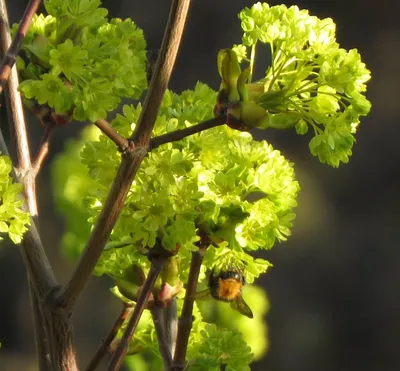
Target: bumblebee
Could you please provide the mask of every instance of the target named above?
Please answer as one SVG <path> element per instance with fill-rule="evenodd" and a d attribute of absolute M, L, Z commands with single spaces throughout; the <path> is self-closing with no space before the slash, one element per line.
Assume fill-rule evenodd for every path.
<path fill-rule="evenodd" d="M 196 294 L 196 299 L 204 299 L 210 295 L 215 299 L 220 301 L 229 302 L 232 309 L 250 318 L 253 318 L 253 314 L 250 308 L 244 300 L 241 291 L 245 281 L 244 275 L 238 271 L 230 269 L 231 270 L 222 270 L 218 272 L 212 270 L 210 275 L 208 284 L 209 288 Z"/>

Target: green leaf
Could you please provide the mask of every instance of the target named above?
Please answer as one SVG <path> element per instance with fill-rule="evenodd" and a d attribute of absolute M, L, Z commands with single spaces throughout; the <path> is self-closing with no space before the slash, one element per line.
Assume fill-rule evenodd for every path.
<path fill-rule="evenodd" d="M 334 167 L 339 167 L 340 162 L 347 163 L 352 152 L 351 149 L 355 140 L 352 134 L 347 129 L 334 132 L 321 134 L 315 136 L 309 143 L 311 153 L 315 156 L 317 156 L 322 163 L 327 163 Z"/>
<path fill-rule="evenodd" d="M 297 123 L 299 119 L 299 115 L 297 113 L 293 112 L 289 112 L 287 113 L 281 113 L 270 115 L 269 123 L 269 127 L 277 129 L 285 129 L 292 128 Z"/>
<path fill-rule="evenodd" d="M 88 51 L 74 46 L 71 40 L 69 39 L 62 44 L 59 44 L 56 49 L 50 50 L 50 63 L 53 67 L 51 72 L 56 75 L 64 74 L 70 81 L 76 76 L 82 75 L 84 72 L 85 65 L 89 62 L 88 57 Z"/>
<path fill-rule="evenodd" d="M 295 127 L 297 134 L 302 135 L 306 134 L 308 131 L 308 126 L 305 120 L 300 120 L 296 123 Z"/>
<path fill-rule="evenodd" d="M 352 101 L 352 106 L 356 112 L 363 116 L 367 115 L 369 112 L 371 108 L 371 104 L 366 98 L 366 97 L 359 92 L 358 91 L 354 91 L 349 95 L 351 95 Z"/>
<path fill-rule="evenodd" d="M 29 214 L 22 209 L 23 205 L 22 192 L 23 188 L 21 184 L 13 182 L 10 173 L 12 168 L 10 157 L 0 155 L 0 233 L 8 233 L 9 238 L 16 244 L 20 243 L 24 234 L 25 233 L 30 222 Z M 0 239 L 4 239 L 1 235 Z"/>
<path fill-rule="evenodd" d="M 22 238 L 20 234 L 9 232 L 8 231 L 8 235 L 11 240 L 14 244 L 20 244 L 22 242 Z"/>
<path fill-rule="evenodd" d="M 323 91 L 321 87 L 318 91 L 319 94 L 310 101 L 309 105 L 310 109 L 314 111 L 317 114 L 332 114 L 338 111 L 339 107 L 338 98 L 333 94 L 337 93 L 333 90 L 332 95 L 326 95 L 330 93 L 324 94 L 327 90 Z"/>
<path fill-rule="evenodd" d="M 239 332 L 220 328 L 212 324 L 207 324 L 204 329 L 200 331 L 201 338 L 196 339 L 200 344 L 197 348 L 194 344 L 190 344 L 196 351 L 189 349 L 188 354 L 191 361 L 188 366 L 190 371 L 205 370 L 220 370 L 222 365 L 226 365 L 226 369 L 234 371 L 241 371 L 250 370 L 249 365 L 253 357 L 251 350 L 243 340 L 242 336 Z"/>
<path fill-rule="evenodd" d="M 44 4 L 48 13 L 53 16 L 57 18 L 65 18 L 73 20 L 77 23 L 81 25 L 95 25 L 103 22 L 105 17 L 108 12 L 105 8 L 100 8 L 101 0 L 70 0 L 66 2 L 62 0 L 46 0 Z"/>
<path fill-rule="evenodd" d="M 8 226 L 6 222 L 2 221 L 0 221 L 0 233 L 7 233 L 8 231 Z"/>

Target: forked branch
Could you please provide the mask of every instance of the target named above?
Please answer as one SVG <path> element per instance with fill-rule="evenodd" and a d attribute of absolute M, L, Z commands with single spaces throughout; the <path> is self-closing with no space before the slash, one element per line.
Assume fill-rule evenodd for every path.
<path fill-rule="evenodd" d="M 162 99 L 168 84 L 179 46 L 189 6 L 190 0 L 173 0 L 171 9 L 160 52 L 152 79 L 145 100 L 136 130 L 132 138 L 136 148 L 131 152 L 124 154 L 122 161 L 112 187 L 83 252 L 73 275 L 61 292 L 58 298 L 58 305 L 67 310 L 71 309 L 82 292 L 88 281 L 116 222 L 137 171 L 148 150 L 151 135 Z"/>
<path fill-rule="evenodd" d="M 8 75 L 10 77 L 7 87 L 7 97 L 8 114 L 11 130 L 15 138 L 15 149 L 17 160 L 18 181 L 23 183 L 27 208 L 32 216 L 37 215 L 37 208 L 35 190 L 35 180 L 31 173 L 32 167 L 30 156 L 28 139 L 21 97 L 18 91 L 18 87 L 19 83 L 16 69 L 12 69 Z M 38 296 L 39 301 L 44 301 L 49 293 L 55 289 L 58 285 L 38 233 L 34 220 L 32 219 L 30 229 L 26 232 L 22 245 L 23 256 L 27 267 L 28 274 Z M 1 50 L 6 50 L 11 42 L 11 38 L 8 23 L 8 18 L 5 0 L 0 0 L 0 24 Z M 32 9 L 36 2 L 31 1 L 24 15 L 25 19 L 33 16 Z M 28 19 L 21 21 L 22 28 L 20 38 L 22 38 L 26 30 Z M 1 151 L 5 154 L 7 150 L 3 139 Z"/>
<path fill-rule="evenodd" d="M 125 152 L 126 149 L 129 148 L 129 141 L 114 130 L 110 123 L 103 119 L 100 119 L 95 122 L 95 125 L 111 140 L 116 144 L 121 151 L 121 152 Z"/>
<path fill-rule="evenodd" d="M 225 116 L 218 116 L 209 120 L 202 122 L 198 124 L 184 129 L 171 132 L 151 139 L 150 142 L 150 149 L 152 150 L 164 144 L 172 142 L 181 140 L 189 136 L 209 129 L 218 126 L 225 124 L 226 120 Z"/>
<path fill-rule="evenodd" d="M 47 152 L 47 134 L 34 169 L 31 162 L 28 139 L 21 97 L 18 91 L 19 83 L 16 68 L 12 68 L 17 53 L 33 15 L 41 1 L 31 1 L 24 15 L 15 39 L 11 42 L 10 32 L 5 0 L 0 0 L 0 28 L 1 50 L 6 55 L 0 68 L 0 93 L 6 85 L 8 90 L 6 96 L 8 117 L 11 131 L 13 135 L 17 162 L 16 169 L 18 174 L 14 174 L 15 179 L 23 184 L 26 203 L 27 208 L 32 217 L 30 226 L 24 237 L 22 244 L 22 254 L 28 274 L 31 301 L 35 328 L 35 337 L 39 361 L 39 367 L 41 371 L 50 371 L 55 369 L 72 371 L 77 369 L 72 341 L 72 330 L 68 316 L 62 313 L 57 313 L 50 311 L 46 304 L 48 297 L 59 287 L 43 246 L 35 223 L 38 210 L 35 189 L 35 180 L 43 160 Z M 7 153 L 7 148 L 1 135 L 1 149 L 3 153 Z M 4 84 L 8 79 L 8 84 Z"/>

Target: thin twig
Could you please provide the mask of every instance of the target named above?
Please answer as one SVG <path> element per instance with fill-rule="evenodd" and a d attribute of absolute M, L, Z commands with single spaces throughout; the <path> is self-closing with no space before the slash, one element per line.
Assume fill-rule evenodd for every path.
<path fill-rule="evenodd" d="M 175 61 L 185 23 L 186 18 L 190 2 L 190 0 L 174 0 L 171 5 L 168 23 L 165 30 L 162 44 L 153 75 L 150 84 L 148 93 L 145 99 L 139 120 L 139 124 L 130 139 L 140 146 L 148 147 L 151 135 L 161 102 L 168 84 Z"/>
<path fill-rule="evenodd" d="M 165 371 L 169 371 L 172 363 L 172 354 L 168 343 L 167 334 L 167 330 L 165 326 L 165 322 L 164 313 L 166 308 L 162 308 L 156 305 L 151 309 L 151 313 L 156 332 L 161 356 L 162 356 L 164 368 Z"/>
<path fill-rule="evenodd" d="M 43 162 L 49 151 L 49 143 L 51 134 L 54 128 L 54 124 L 52 123 L 47 123 L 45 127 L 41 142 L 40 147 L 33 163 L 32 170 L 35 172 L 32 176 L 36 177 L 39 172 L 41 167 L 42 167 Z"/>
<path fill-rule="evenodd" d="M 109 346 L 117 334 L 119 330 L 125 321 L 131 313 L 133 308 L 130 306 L 124 304 L 123 308 L 110 331 L 110 332 L 105 340 L 103 340 L 95 355 L 86 369 L 86 371 L 94 371 L 97 367 L 101 360 L 104 356 L 109 348 Z"/>
<path fill-rule="evenodd" d="M 15 63 L 17 54 L 18 54 L 23 41 L 29 28 L 33 16 L 36 12 L 42 0 L 31 0 L 28 4 L 23 15 L 21 20 L 16 34 L 12 42 L 7 51 L 4 55 L 2 62 L 0 65 L 0 95 L 4 88 L 6 82 L 10 74 L 12 68 Z M 8 21 L 6 25 L 0 24 L 0 36 L 5 34 L 3 28 L 5 27 L 9 28 Z M 6 19 L 0 15 L 0 23 L 3 23 Z"/>
<path fill-rule="evenodd" d="M 184 302 L 180 319 L 179 318 L 177 339 L 172 369 L 178 371 L 185 369 L 185 361 L 189 337 L 191 331 L 193 319 L 192 318 L 193 309 L 201 265 L 207 248 L 206 246 L 201 246 L 198 251 L 192 253 L 192 257 Z"/>
<path fill-rule="evenodd" d="M 108 367 L 107 371 L 118 371 L 122 365 L 131 339 L 136 329 L 137 325 L 146 306 L 155 282 L 161 270 L 166 257 L 159 257 L 152 260 L 150 270 L 146 279 L 141 289 L 131 317 L 126 328 L 123 336 L 121 339 Z"/>
<path fill-rule="evenodd" d="M 202 122 L 198 124 L 184 129 L 171 132 L 151 139 L 150 142 L 150 149 L 152 150 L 164 144 L 180 140 L 186 137 L 203 131 L 211 128 L 225 124 L 226 120 L 225 116 L 218 116 L 209 120 Z"/>
<path fill-rule="evenodd" d="M 122 152 L 124 152 L 129 146 L 129 141 L 118 133 L 114 129 L 107 121 L 103 119 L 100 119 L 95 122 L 95 125 L 111 140 L 119 147 Z"/>
<path fill-rule="evenodd" d="M 130 188 L 132 182 L 140 165 L 147 153 L 150 139 L 159 108 L 169 80 L 179 46 L 190 1 L 191 0 L 173 0 L 169 18 L 165 32 L 160 54 L 143 107 L 135 134 L 135 150 L 123 155 L 121 164 L 107 199 L 91 234 L 73 275 L 61 292 L 58 298 L 59 305 L 67 309 L 71 309 L 87 283 L 115 224 Z"/>

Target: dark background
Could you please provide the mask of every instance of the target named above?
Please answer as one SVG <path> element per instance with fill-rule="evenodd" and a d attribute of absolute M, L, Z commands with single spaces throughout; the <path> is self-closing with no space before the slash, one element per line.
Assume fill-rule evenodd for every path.
<path fill-rule="evenodd" d="M 297 176 L 302 188 L 292 237 L 264 255 L 275 265 L 258 283 L 266 287 L 271 306 L 267 319 L 269 328 L 270 350 L 265 359 L 253 365 L 251 370 L 288 371 L 391 371 L 400 369 L 400 263 L 399 236 L 400 182 L 398 145 L 400 106 L 399 90 L 400 76 L 400 3 L 396 0 L 317 0 L 290 2 L 270 1 L 270 5 L 283 3 L 309 9 L 313 15 L 333 18 L 337 25 L 337 39 L 344 48 L 357 48 L 372 73 L 372 79 L 368 86 L 368 96 L 373 106 L 370 115 L 362 120 L 350 163 L 334 170 L 308 154 L 308 140 L 292 133 L 267 131 L 264 137 L 296 164 Z M 240 43 L 241 31 L 237 15 L 243 7 L 252 5 L 253 1 L 237 0 L 192 0 L 187 26 L 170 87 L 177 91 L 192 88 L 198 79 L 217 89 L 219 81 L 216 69 L 216 54 L 219 49 Z M 21 257 L 15 246 L 0 248 L 0 370 L 35 370 L 35 355 L 26 279 Z M 116 300 L 110 300 L 107 280 L 95 278 L 91 282 L 74 313 L 75 329 L 80 361 L 84 365 L 109 327 L 119 309 Z M 41 226 L 43 240 L 60 281 L 65 282 L 75 264 L 66 260 L 58 250 L 63 227 L 62 218 L 55 212 L 49 178 L 49 161 L 62 149 L 64 138 L 77 135 L 81 126 L 72 124 L 57 131 L 51 145 L 51 156 L 38 181 Z M 102 1 L 112 16 L 131 17 L 145 32 L 149 48 L 157 48 L 160 44 L 171 1 L 160 0 L 122 1 Z M 12 23 L 19 20 L 27 1 L 9 0 L 7 3 Z M 32 148 L 37 148 L 42 128 L 31 118 Z M 266 68 L 267 62 L 257 61 Z"/>

